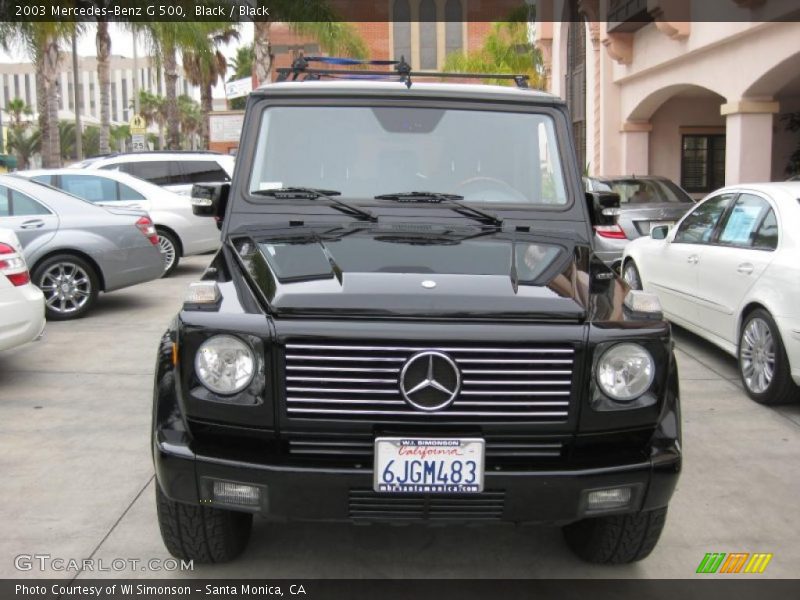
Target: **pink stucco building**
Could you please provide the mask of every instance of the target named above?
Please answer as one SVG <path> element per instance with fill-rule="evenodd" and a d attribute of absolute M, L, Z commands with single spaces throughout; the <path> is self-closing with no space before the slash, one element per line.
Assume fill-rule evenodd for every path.
<path fill-rule="evenodd" d="M 573 114 L 574 135 L 579 156 L 592 175 L 646 174 L 667 176 L 697 196 L 726 184 L 787 179 L 786 167 L 798 144 L 798 133 L 789 132 L 780 116 L 800 110 L 800 23 L 789 19 L 797 10 L 797 0 L 537 0 L 536 42 L 543 54 L 549 90 L 567 99 Z M 724 15 L 728 22 L 710 21 Z"/>

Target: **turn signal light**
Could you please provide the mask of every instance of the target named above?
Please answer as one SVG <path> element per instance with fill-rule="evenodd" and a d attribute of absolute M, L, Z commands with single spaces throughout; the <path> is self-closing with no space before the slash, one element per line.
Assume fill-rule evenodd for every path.
<path fill-rule="evenodd" d="M 601 225 L 593 227 L 598 236 L 609 239 L 627 239 L 627 235 L 625 233 L 619 225 Z"/>
<path fill-rule="evenodd" d="M 156 246 L 158 245 L 158 236 L 154 225 L 152 221 L 149 217 L 142 217 L 136 221 L 136 225 L 143 235 L 148 238 L 151 243 Z"/>

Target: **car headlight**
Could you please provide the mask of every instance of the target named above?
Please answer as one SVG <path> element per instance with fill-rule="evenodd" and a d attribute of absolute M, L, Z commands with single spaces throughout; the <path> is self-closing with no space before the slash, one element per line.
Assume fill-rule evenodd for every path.
<path fill-rule="evenodd" d="M 645 393 L 650 387 L 653 381 L 655 373 L 655 363 L 649 352 L 640 345 L 632 343 L 620 343 L 611 347 L 602 354 L 597 363 L 596 370 L 596 379 L 599 386 L 605 394 L 614 400 L 624 402 L 633 400 Z"/>
<path fill-rule="evenodd" d="M 208 339 L 199 347 L 195 357 L 195 371 L 200 382 L 211 391 L 223 395 L 228 395 L 240 392 L 248 386 L 253 378 L 255 370 L 255 357 L 250 346 L 240 339 L 231 335 L 217 335 Z"/>

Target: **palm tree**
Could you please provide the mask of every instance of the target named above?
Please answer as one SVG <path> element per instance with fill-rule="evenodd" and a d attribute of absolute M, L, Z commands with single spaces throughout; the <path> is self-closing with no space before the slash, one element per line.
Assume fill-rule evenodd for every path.
<path fill-rule="evenodd" d="M 227 81 L 232 81 L 245 78 L 249 78 L 253 76 L 254 54 L 254 45 L 238 46 L 235 56 L 230 61 L 229 65 L 233 73 Z M 243 97 L 239 98 L 233 98 L 228 101 L 229 107 L 233 110 L 244 110 L 246 103 L 246 98 Z"/>
<path fill-rule="evenodd" d="M 125 145 L 127 140 L 130 136 L 130 127 L 126 124 L 111 127 L 110 132 L 110 137 L 113 142 L 115 150 L 121 152 L 125 151 Z M 102 134 L 102 126 L 101 128 L 101 136 Z"/>
<path fill-rule="evenodd" d="M 234 39 L 238 40 L 239 35 L 236 29 L 227 26 L 219 30 L 210 28 L 209 32 L 204 43 L 195 48 L 185 50 L 182 57 L 183 66 L 186 77 L 190 83 L 200 87 L 201 99 L 202 120 L 200 126 L 200 135 L 202 139 L 203 148 L 207 149 L 209 145 L 209 113 L 213 110 L 212 89 L 221 78 L 223 81 L 228 68 L 226 57 L 218 50 L 218 45 L 225 44 Z"/>
<path fill-rule="evenodd" d="M 144 90 L 139 90 L 139 98 L 140 112 L 148 126 L 156 123 L 158 130 L 159 149 L 164 149 L 164 129 L 166 122 L 166 108 L 165 99 L 161 96 L 156 95 Z"/>
<path fill-rule="evenodd" d="M 271 81 L 273 56 L 271 52 L 270 37 L 272 22 L 284 22 L 294 32 L 301 35 L 307 35 L 316 39 L 322 49 L 329 53 L 363 59 L 367 54 L 366 45 L 352 24 L 339 21 L 338 16 L 327 0 L 259 0 L 258 4 L 269 8 L 270 19 L 254 21 L 254 43 L 255 75 L 258 82 L 263 83 Z"/>
<path fill-rule="evenodd" d="M 484 40 L 482 47 L 469 53 L 455 52 L 446 56 L 443 70 L 448 72 L 522 74 L 529 75 L 529 86 L 542 90 L 544 86 L 541 55 L 529 38 L 527 6 L 520 11 L 516 11 L 507 21 L 493 23 L 490 32 Z M 508 80 L 499 80 L 492 83 L 508 83 Z"/>
<path fill-rule="evenodd" d="M 22 129 L 16 129 L 9 127 L 7 134 L 7 147 L 9 152 L 13 152 L 17 160 L 17 170 L 23 170 L 29 168 L 32 156 L 41 151 L 41 134 L 38 128 L 31 129 L 27 127 Z"/>
<path fill-rule="evenodd" d="M 60 154 L 62 159 L 73 160 L 77 158 L 76 145 L 77 141 L 76 134 L 76 125 L 74 121 L 60 120 L 58 123 L 60 147 Z"/>
<path fill-rule="evenodd" d="M 7 51 L 15 46 L 24 48 L 32 59 L 36 69 L 36 80 L 40 127 L 42 138 L 42 158 L 44 167 L 61 167 L 61 159 L 58 122 L 58 104 L 59 96 L 58 83 L 61 54 L 59 43 L 63 40 L 68 39 L 79 24 L 65 21 L 46 22 L 0 21 L 0 45 Z"/>
<path fill-rule="evenodd" d="M 106 154 L 110 152 L 109 138 L 110 134 L 110 67 L 111 39 L 108 29 L 108 21 L 100 15 L 97 19 L 97 29 L 95 38 L 97 59 L 97 75 L 99 91 L 100 113 L 99 154 Z M 105 5 L 111 2 L 102 0 L 96 4 Z"/>
<path fill-rule="evenodd" d="M 179 112 L 180 128 L 183 135 L 183 141 L 184 149 L 194 150 L 196 147 L 195 140 L 197 132 L 200 130 L 203 119 L 202 112 L 199 104 L 189 96 L 182 95 L 177 98 Z"/>

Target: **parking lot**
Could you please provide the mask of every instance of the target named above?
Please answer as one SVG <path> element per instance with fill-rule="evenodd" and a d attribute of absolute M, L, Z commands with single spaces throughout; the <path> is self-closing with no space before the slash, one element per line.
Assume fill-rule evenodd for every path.
<path fill-rule="evenodd" d="M 676 328 L 682 395 L 685 457 L 684 468 L 661 542 L 648 560 L 624 567 L 596 567 L 581 562 L 568 551 L 557 529 L 533 527 L 440 527 L 327 524 L 270 524 L 256 521 L 253 540 L 242 558 L 233 564 L 212 566 L 195 565 L 192 573 L 131 570 L 104 573 L 80 572 L 77 577 L 113 576 L 136 577 L 463 577 L 615 577 L 690 578 L 706 552 L 767 552 L 775 555 L 762 577 L 794 577 L 800 560 L 800 520 L 796 515 L 800 486 L 800 403 L 772 409 L 751 402 L 742 391 L 733 359 L 691 334 Z M 0 355 L 0 472 L 4 476 L 0 493 L 0 577 L 43 577 L 39 570 L 17 571 L 14 558 L 21 554 L 44 554 L 64 558 L 140 559 L 167 558 L 155 519 L 153 471 L 149 448 L 152 378 L 157 340 L 181 303 L 184 287 L 200 275 L 210 256 L 187 258 L 170 279 L 155 281 L 101 297 L 96 311 L 80 321 L 48 323 L 43 340 Z M 61 578 L 75 573 L 48 573 Z"/>

